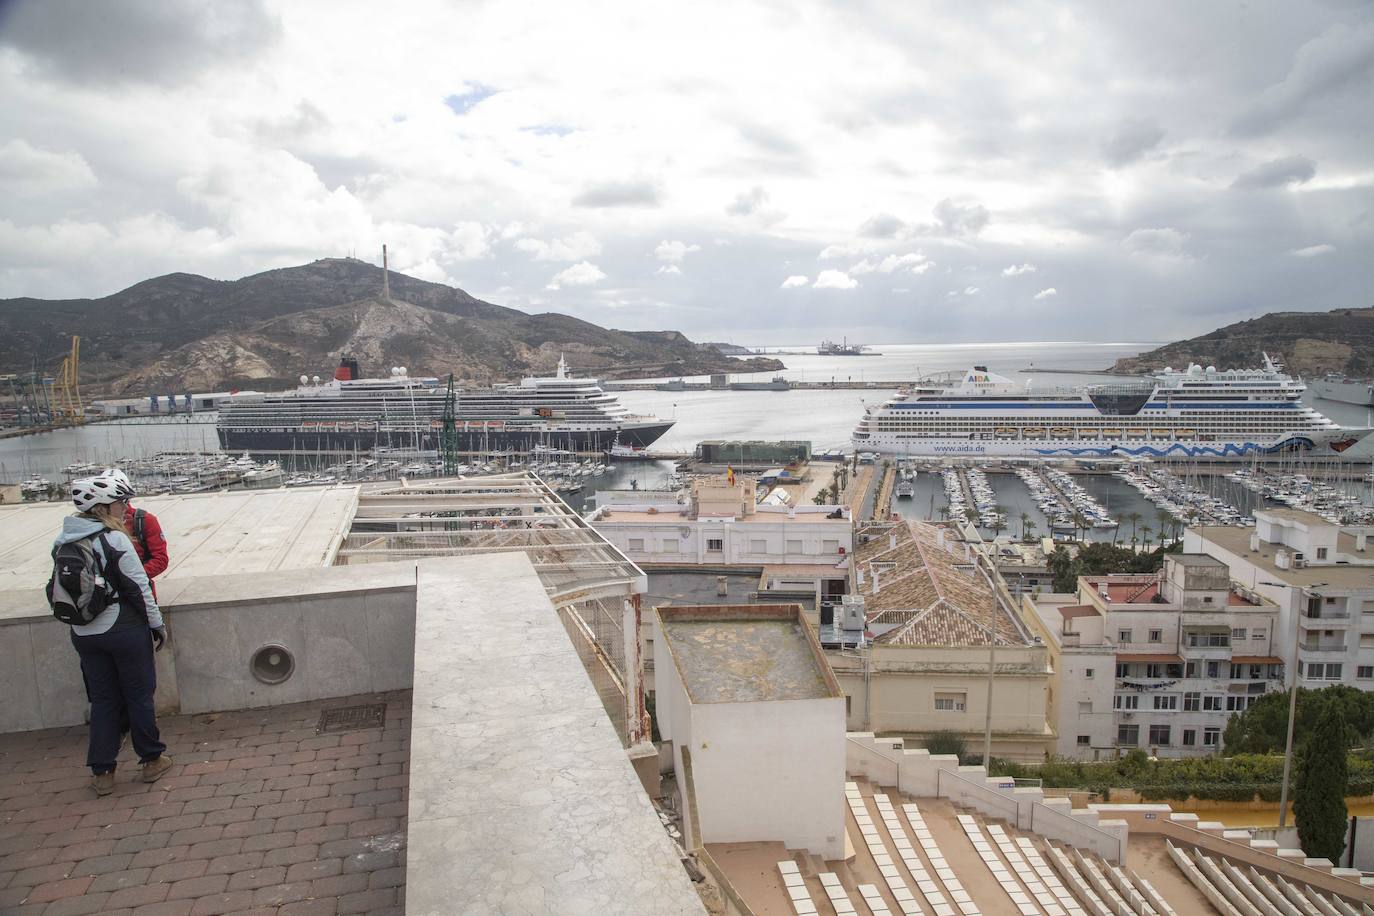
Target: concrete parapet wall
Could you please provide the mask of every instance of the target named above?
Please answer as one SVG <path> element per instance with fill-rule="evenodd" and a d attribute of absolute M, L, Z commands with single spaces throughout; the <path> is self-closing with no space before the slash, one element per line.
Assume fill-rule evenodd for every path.
<path fill-rule="evenodd" d="M 167 648 L 156 656 L 158 672 L 157 708 L 162 713 L 194 713 L 276 705 L 410 688 L 413 670 L 416 563 L 401 562 L 173 580 L 169 580 L 159 596 L 171 637 Z M 77 725 L 84 721 L 87 704 L 78 661 L 67 626 L 52 618 L 39 594 L 33 613 L 0 619 L 0 689 L 9 701 L 0 705 L 0 733 Z M 254 677 L 250 665 L 254 651 L 269 644 L 287 648 L 295 663 L 291 676 L 280 684 L 265 684 Z"/>
<path fill-rule="evenodd" d="M 923 750 L 906 750 L 901 739 L 878 738 L 869 732 L 849 732 L 846 737 L 846 762 L 848 771 L 880 786 L 895 787 L 915 797 L 946 797 L 953 803 L 974 809 L 989 818 L 1003 820 L 1019 829 L 1095 852 L 1111 862 L 1120 863 L 1124 858 L 1129 827 L 1124 820 L 1113 820 L 1099 826 L 1099 813 L 1088 809 L 1073 810 L 1068 799 L 1045 798 L 1042 789 L 1018 787 L 1007 777 L 989 777 L 983 766 L 960 766 L 952 755 L 931 755 Z"/>

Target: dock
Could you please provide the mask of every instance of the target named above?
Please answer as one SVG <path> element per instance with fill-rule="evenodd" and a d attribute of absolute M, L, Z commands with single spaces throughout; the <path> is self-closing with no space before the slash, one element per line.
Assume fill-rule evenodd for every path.
<path fill-rule="evenodd" d="M 602 388 L 607 391 L 665 391 L 669 392 L 704 391 L 740 391 L 839 390 L 880 390 L 884 391 L 919 386 L 920 382 L 913 380 L 835 380 L 826 381 L 797 381 L 789 380 L 786 388 L 768 389 L 735 389 L 728 383 L 688 382 L 654 382 L 640 381 L 602 382 Z"/>

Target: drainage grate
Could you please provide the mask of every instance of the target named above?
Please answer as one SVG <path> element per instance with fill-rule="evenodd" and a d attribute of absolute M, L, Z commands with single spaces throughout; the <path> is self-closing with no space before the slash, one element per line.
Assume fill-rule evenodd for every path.
<path fill-rule="evenodd" d="M 385 719 L 386 703 L 379 703 L 327 709 L 323 710 L 317 727 L 317 734 L 358 730 L 383 727 Z"/>

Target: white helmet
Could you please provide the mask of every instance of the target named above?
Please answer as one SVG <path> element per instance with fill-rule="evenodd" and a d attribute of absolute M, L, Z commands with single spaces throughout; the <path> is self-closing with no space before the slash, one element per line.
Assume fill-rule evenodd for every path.
<path fill-rule="evenodd" d="M 130 498 L 133 494 L 132 488 L 113 478 L 102 476 L 80 479 L 72 482 L 71 487 L 73 503 L 80 512 L 87 512 L 97 505 L 108 505 L 120 500 Z"/>
<path fill-rule="evenodd" d="M 130 479 L 121 469 L 111 467 L 102 471 L 97 477 L 111 479 L 119 483 L 128 488 L 130 496 L 136 495 L 135 489 Z"/>

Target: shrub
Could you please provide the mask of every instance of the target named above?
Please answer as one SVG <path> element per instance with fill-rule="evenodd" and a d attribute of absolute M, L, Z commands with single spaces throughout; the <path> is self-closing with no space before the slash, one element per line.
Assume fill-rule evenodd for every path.
<path fill-rule="evenodd" d="M 956 755 L 962 763 L 967 756 L 967 750 L 965 741 L 962 735 L 952 731 L 945 730 L 931 733 L 925 739 L 925 748 L 933 755 Z"/>

